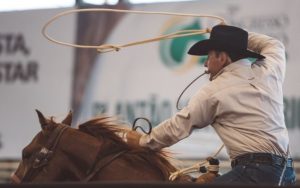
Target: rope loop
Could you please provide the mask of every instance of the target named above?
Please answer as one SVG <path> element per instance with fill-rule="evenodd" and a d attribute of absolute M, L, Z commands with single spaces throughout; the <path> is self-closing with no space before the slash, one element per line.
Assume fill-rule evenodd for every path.
<path fill-rule="evenodd" d="M 87 9 L 77 9 L 65 11 L 58 14 L 53 17 L 43 26 L 42 30 L 42 34 L 45 38 L 54 43 L 61 45 L 78 48 L 95 49 L 100 53 L 104 53 L 114 51 L 119 51 L 121 48 L 153 42 L 161 40 L 183 37 L 208 33 L 212 30 L 209 28 L 201 30 L 184 30 L 173 33 L 152 38 L 120 45 L 107 44 L 99 45 L 100 46 L 86 45 L 74 44 L 61 41 L 57 40 L 50 36 L 47 32 L 47 27 L 59 18 L 70 14 L 84 12 L 107 12 L 130 13 L 139 14 L 162 15 L 174 16 L 185 17 L 203 17 L 215 19 L 219 20 L 221 22 L 218 24 L 224 24 L 225 20 L 222 18 L 217 16 L 211 15 L 188 14 L 177 13 L 169 12 L 156 12 L 148 11 L 126 10 L 116 9 L 96 8 L 91 8 Z"/>

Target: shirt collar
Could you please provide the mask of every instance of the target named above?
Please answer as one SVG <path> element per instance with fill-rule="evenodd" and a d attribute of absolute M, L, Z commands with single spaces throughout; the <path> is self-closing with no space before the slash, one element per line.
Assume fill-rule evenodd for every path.
<path fill-rule="evenodd" d="M 228 65 L 219 71 L 212 79 L 213 80 L 215 79 L 220 75 L 225 72 L 230 72 L 236 69 L 243 67 L 251 67 L 251 62 L 247 59 L 241 59 L 239 60 L 234 62 Z"/>

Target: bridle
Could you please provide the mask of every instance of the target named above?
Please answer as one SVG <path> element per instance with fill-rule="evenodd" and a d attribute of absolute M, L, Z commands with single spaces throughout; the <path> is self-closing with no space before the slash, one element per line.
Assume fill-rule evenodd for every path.
<path fill-rule="evenodd" d="M 22 177 L 24 178 L 19 178 L 14 172 L 11 176 L 13 183 L 17 183 L 28 182 L 33 176 L 36 173 L 42 169 L 42 167 L 46 166 L 50 160 L 53 155 L 62 136 L 64 132 L 70 126 L 64 125 L 58 125 L 54 130 L 50 136 L 45 146 L 40 149 L 40 151 L 35 154 L 35 158 L 32 161 L 32 165 L 30 165 L 30 168 L 26 171 L 24 176 Z"/>

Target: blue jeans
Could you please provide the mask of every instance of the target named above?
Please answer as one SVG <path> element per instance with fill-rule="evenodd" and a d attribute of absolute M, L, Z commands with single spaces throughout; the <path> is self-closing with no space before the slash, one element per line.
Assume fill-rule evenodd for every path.
<path fill-rule="evenodd" d="M 236 184 L 244 185 L 247 184 L 259 184 L 278 185 L 282 173 L 283 167 L 278 165 L 263 164 L 257 163 L 252 162 L 245 165 L 239 165 L 235 166 L 232 170 L 227 173 L 216 178 L 211 184 L 231 184 L 229 185 Z M 281 185 L 294 185 L 296 181 L 296 177 L 295 172 L 293 167 L 287 167 L 284 174 Z"/>

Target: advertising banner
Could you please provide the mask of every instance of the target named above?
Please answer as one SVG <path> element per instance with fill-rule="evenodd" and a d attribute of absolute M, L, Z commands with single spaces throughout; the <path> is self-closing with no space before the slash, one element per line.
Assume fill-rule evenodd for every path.
<path fill-rule="evenodd" d="M 117 52 L 106 53 L 100 55 L 93 69 L 86 93 L 83 100 L 79 121 L 84 121 L 100 113 L 106 113 L 112 115 L 118 115 L 131 125 L 136 117 L 144 117 L 149 118 L 154 126 L 176 113 L 176 103 L 181 92 L 194 78 L 204 72 L 204 57 L 195 57 L 187 55 L 187 51 L 191 45 L 200 40 L 208 38 L 207 34 L 166 40 L 125 48 Z M 300 69 L 300 65 L 296 59 L 299 47 L 299 40 L 300 24 L 298 20 L 299 15 L 298 9 L 300 2 L 296 0 L 285 1 L 274 0 L 271 5 L 269 0 L 256 0 L 246 1 L 232 0 L 228 1 L 218 0 L 202 1 L 151 4 L 135 6 L 131 9 L 137 10 L 171 12 L 196 14 L 208 14 L 223 17 L 228 24 L 238 26 L 250 31 L 258 32 L 272 36 L 282 41 L 286 45 L 287 61 L 287 68 L 284 93 L 286 124 L 289 130 L 291 151 L 294 157 L 300 157 L 300 151 L 297 147 L 300 134 L 300 93 L 300 84 L 295 80 Z M 123 44 L 145 39 L 181 30 L 209 28 L 218 23 L 218 20 L 206 18 L 185 18 L 173 16 L 127 14 L 118 24 L 106 42 L 108 44 Z M 200 130 L 195 130 L 191 136 L 172 146 L 171 151 L 176 153 L 178 158 L 202 158 L 213 154 L 222 143 L 212 128 L 209 126 Z M 208 77 L 202 77 L 184 94 L 179 104 L 182 107 L 196 91 L 208 82 Z M 224 149 L 220 156 L 227 157 Z"/>
<path fill-rule="evenodd" d="M 40 129 L 39 122 L 35 110 L 38 109 L 43 112 L 46 116 L 56 116 L 61 119 L 67 114 L 70 109 L 73 59 L 73 49 L 55 45 L 44 38 L 41 33 L 42 26 L 54 15 L 66 9 L 51 9 L 47 10 L 39 10 L 8 12 L 0 13 L 0 92 L 0 159 L 17 158 L 21 158 L 22 148 L 26 146 Z M 50 28 L 49 33 L 62 40 L 73 42 L 75 37 L 75 16 L 69 16 L 57 22 Z"/>

